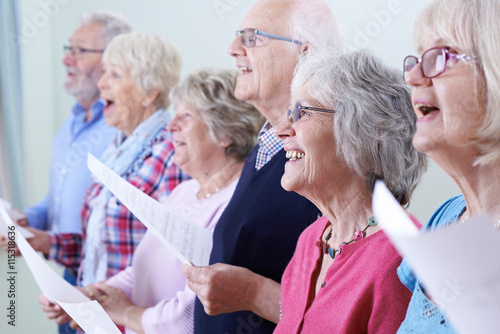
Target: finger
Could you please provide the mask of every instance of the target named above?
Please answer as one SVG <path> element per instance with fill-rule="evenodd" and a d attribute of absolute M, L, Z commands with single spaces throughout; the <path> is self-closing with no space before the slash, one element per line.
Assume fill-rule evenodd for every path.
<path fill-rule="evenodd" d="M 55 322 L 59 325 L 66 323 L 72 319 L 65 313 L 64 313 L 62 314 L 56 318 Z"/>
<path fill-rule="evenodd" d="M 79 325 L 73 320 L 71 320 L 69 324 L 69 327 L 73 329 L 81 329 Z"/>

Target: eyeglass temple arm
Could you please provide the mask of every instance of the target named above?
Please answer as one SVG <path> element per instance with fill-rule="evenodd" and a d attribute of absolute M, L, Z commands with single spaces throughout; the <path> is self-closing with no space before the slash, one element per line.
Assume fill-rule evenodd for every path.
<path fill-rule="evenodd" d="M 260 35 L 272 38 L 287 41 L 292 42 L 298 44 L 303 44 L 302 42 L 288 38 L 279 36 L 273 34 L 267 33 L 257 30 L 255 30 L 255 34 L 258 35 Z"/>

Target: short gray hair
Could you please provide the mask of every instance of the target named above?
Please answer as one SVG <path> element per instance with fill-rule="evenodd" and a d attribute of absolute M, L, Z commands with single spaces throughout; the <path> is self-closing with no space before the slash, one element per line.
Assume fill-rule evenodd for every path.
<path fill-rule="evenodd" d="M 80 26 L 94 24 L 101 24 L 103 27 L 100 33 L 100 37 L 103 38 L 103 42 L 107 45 L 114 37 L 121 34 L 128 33 L 132 31 L 130 24 L 122 17 L 116 14 L 110 12 L 104 11 L 95 11 L 97 12 L 86 13 L 82 14 L 78 21 Z"/>
<path fill-rule="evenodd" d="M 345 54 L 338 54 L 329 49 L 309 54 L 300 61 L 292 85 L 292 95 L 295 95 L 307 82 L 310 95 L 320 106 L 336 110 L 333 128 L 337 154 L 343 159 L 347 166 L 363 178 L 369 191 L 372 192 L 376 180 L 382 179 L 401 205 L 407 205 L 414 190 L 427 167 L 427 157 L 413 148 L 412 141 L 416 128 L 416 116 L 412 108 L 410 88 L 403 82 L 401 71 L 387 67 L 383 62 L 366 51 L 357 51 Z"/>
<path fill-rule="evenodd" d="M 182 63 L 181 56 L 176 47 L 164 38 L 160 36 L 148 33 L 136 32 L 116 36 L 106 49 L 103 55 L 103 62 L 110 62 L 116 65 L 121 66 L 129 67 L 133 78 L 138 87 L 146 95 L 152 94 L 158 89 L 159 93 L 153 104 L 157 108 L 167 108 L 169 104 L 168 96 L 172 87 L 179 81 Z"/>
<path fill-rule="evenodd" d="M 265 119 L 259 111 L 249 104 L 236 98 L 234 92 L 238 72 L 234 70 L 213 71 L 208 69 L 193 73 L 172 89 L 170 97 L 175 108 L 180 103 L 185 103 L 197 111 L 202 119 L 208 126 L 210 136 L 214 143 L 218 143 L 223 140 L 227 140 L 231 143 L 226 149 L 226 155 L 233 157 L 240 161 L 244 161 L 256 143 L 258 133 L 264 123 Z"/>
<path fill-rule="evenodd" d="M 486 111 L 482 125 L 475 135 L 475 141 L 482 152 L 482 156 L 477 159 L 476 164 L 488 164 L 500 161 L 500 65 L 498 61 L 500 53 L 500 8 L 500 1 L 494 0 L 440 0 L 429 3 L 419 14 L 415 22 L 414 44 L 420 49 L 425 39 L 441 37 L 454 47 L 459 48 L 465 53 L 478 57 L 478 61 L 474 62 L 476 73 L 476 95 L 484 94 L 487 99 Z M 426 50 L 418 50 L 420 53 Z"/>
<path fill-rule="evenodd" d="M 339 50 L 343 50 L 343 31 L 340 24 L 327 4 L 321 0 L 294 0 L 294 4 L 292 9 L 290 21 L 290 27 L 293 39 L 305 43 L 309 43 L 316 49 L 334 48 Z"/>

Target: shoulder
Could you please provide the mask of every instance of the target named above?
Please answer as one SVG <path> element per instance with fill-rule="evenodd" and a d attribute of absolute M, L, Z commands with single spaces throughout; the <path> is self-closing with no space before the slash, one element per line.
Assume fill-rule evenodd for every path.
<path fill-rule="evenodd" d="M 448 225 L 454 222 L 457 217 L 462 213 L 466 205 L 464 197 L 462 195 L 458 195 L 453 197 L 449 199 L 438 208 L 428 221 L 423 228 L 423 230 L 434 230 Z"/>

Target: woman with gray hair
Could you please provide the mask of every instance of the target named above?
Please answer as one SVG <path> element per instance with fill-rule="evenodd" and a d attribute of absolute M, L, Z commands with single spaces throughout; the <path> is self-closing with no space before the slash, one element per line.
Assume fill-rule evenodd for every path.
<path fill-rule="evenodd" d="M 327 53 L 313 53 L 301 61 L 292 84 L 292 107 L 288 112 L 288 117 L 277 126 L 276 133 L 284 142 L 284 147 L 290 160 L 286 163 L 281 185 L 288 191 L 295 191 L 312 201 L 324 215 L 304 231 L 298 242 L 295 254 L 284 273 L 281 284 L 282 316 L 274 333 L 295 333 L 299 331 L 314 333 L 394 333 L 405 314 L 410 295 L 399 282 L 396 269 L 402 260 L 373 217 L 371 196 L 375 180 L 383 180 L 401 205 L 407 206 L 412 193 L 426 168 L 426 158 L 412 147 L 416 119 L 411 106 L 410 92 L 401 78 L 401 73 L 388 67 L 367 52 L 359 51 L 343 55 L 334 55 Z"/>
<path fill-rule="evenodd" d="M 117 129 L 116 137 L 100 158 L 107 166 L 133 185 L 151 197 L 160 200 L 167 196 L 174 187 L 186 177 L 173 162 L 173 144 L 166 128 L 171 116 L 164 110 L 169 106 L 168 95 L 171 89 L 179 80 L 181 65 L 181 56 L 173 45 L 162 37 L 144 33 L 134 32 L 116 36 L 107 47 L 103 55 L 103 74 L 98 83 L 102 98 L 105 102 L 103 113 L 107 124 Z M 83 235 L 65 233 L 51 234 L 47 241 L 50 247 L 49 258 L 68 266 L 79 266 L 78 285 L 85 286 L 105 279 L 126 268 L 131 263 L 133 254 L 147 229 L 116 197 L 97 180 L 93 180 L 94 182 L 87 191 L 81 213 Z M 41 295 L 40 300 L 49 318 L 55 318 L 59 324 L 68 320 L 57 307 Z M 91 290 L 81 289 L 90 297 L 94 297 Z"/>
<path fill-rule="evenodd" d="M 192 176 L 192 180 L 186 181 L 177 186 L 164 203 L 168 208 L 182 216 L 186 220 L 200 225 L 210 230 L 214 229 L 234 191 L 245 160 L 256 142 L 257 135 L 264 121 L 263 116 L 252 106 L 235 98 L 233 94 L 238 71 L 224 71 L 216 72 L 205 70 L 193 73 L 171 91 L 170 96 L 177 114 L 169 123 L 167 127 L 171 131 L 175 148 L 174 161 L 182 170 Z M 152 232 L 148 231 L 137 248 L 131 266 L 104 282 L 87 286 L 86 290 L 101 303 L 115 323 L 126 327 L 126 333 L 192 333 L 194 329 L 194 311 L 195 295 L 187 286 L 181 271 L 182 264 L 172 253 Z"/>
<path fill-rule="evenodd" d="M 434 0 L 429 3 L 416 18 L 414 30 L 414 43 L 419 57 L 409 56 L 404 59 L 405 80 L 412 88 L 413 109 L 418 119 L 413 143 L 417 150 L 425 153 L 443 169 L 458 185 L 462 194 L 451 198 L 440 206 L 422 230 L 426 232 L 465 222 L 472 216 L 486 212 L 494 219 L 496 228 L 500 228 L 500 71 L 498 64 L 500 52 L 500 2 L 496 0 Z M 397 333 L 455 333 L 455 330 L 440 307 L 426 291 L 405 260 L 398 269 L 398 276 L 413 294 L 406 317 Z M 472 246 L 483 240 L 471 240 Z M 461 277 L 454 277 L 457 281 L 463 285 Z M 446 298 L 451 304 L 456 298 Z M 495 259 L 491 265 L 499 267 Z M 495 289 L 489 289 L 493 294 Z"/>

